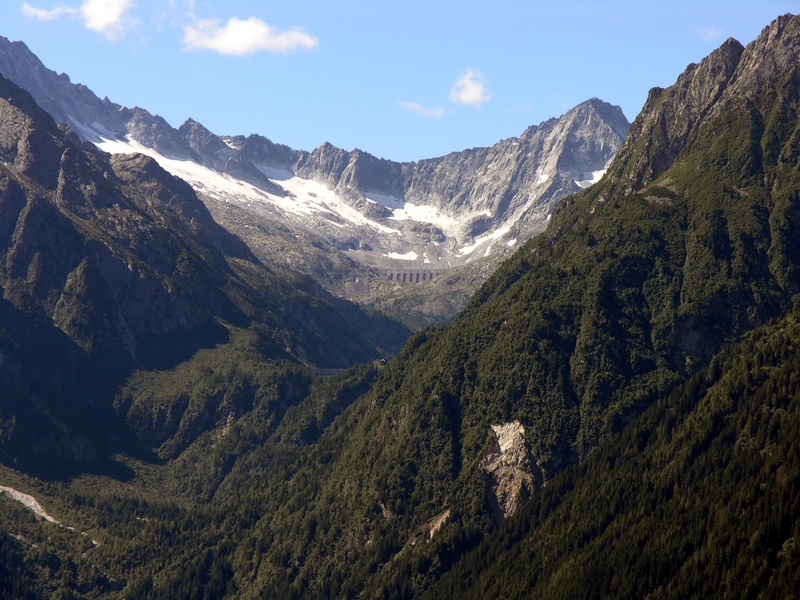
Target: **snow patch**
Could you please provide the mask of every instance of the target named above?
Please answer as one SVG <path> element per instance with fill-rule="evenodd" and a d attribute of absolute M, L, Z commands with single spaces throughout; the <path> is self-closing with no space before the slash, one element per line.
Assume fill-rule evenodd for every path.
<path fill-rule="evenodd" d="M 503 236 L 508 233 L 510 229 L 510 225 L 508 225 L 491 232 L 487 233 L 477 237 L 472 245 L 462 247 L 459 251 L 459 255 L 461 256 L 472 253 L 476 248 L 482 244 L 493 241 Z"/>
<path fill-rule="evenodd" d="M 602 170 L 590 172 L 583 172 L 581 180 L 576 179 L 574 180 L 577 185 L 584 189 L 598 182 L 603 176 L 606 173 L 607 169 L 602 169 Z"/>
<path fill-rule="evenodd" d="M 417 252 L 411 251 L 402 255 L 394 252 L 384 255 L 386 257 L 399 260 L 405 260 L 412 261 L 418 258 Z"/>
<path fill-rule="evenodd" d="M 385 195 L 372 192 L 365 192 L 364 195 L 367 200 L 374 203 L 380 204 L 388 208 L 395 209 L 401 209 L 405 206 L 405 201 L 392 195 Z"/>
<path fill-rule="evenodd" d="M 544 173 L 545 174 L 540 174 L 538 181 L 539 185 L 547 182 L 550 178 L 550 174 Z"/>
<path fill-rule="evenodd" d="M 236 179 L 224 175 L 189 160 L 170 159 L 153 150 L 133 141 L 103 138 L 95 144 L 102 150 L 114 154 L 120 154 L 141 153 L 155 159 L 164 169 L 175 175 L 184 179 L 203 192 L 216 197 L 233 196 L 246 201 L 267 201 L 271 195 L 251 185 Z"/>
<path fill-rule="evenodd" d="M 304 203 L 310 210 L 325 211 L 339 216 L 355 224 L 369 226 L 383 233 L 392 234 L 401 234 L 398 230 L 384 226 L 366 217 L 350 205 L 333 191 L 328 189 L 325 185 L 312 180 L 307 180 L 296 176 L 290 179 L 281 181 L 280 185 L 285 189 L 296 196 L 298 203 Z"/>
<path fill-rule="evenodd" d="M 282 169 L 281 168 L 255 164 L 256 168 L 271 180 L 278 181 L 282 181 L 290 179 L 294 177 L 294 175 L 290 170 Z"/>
<path fill-rule="evenodd" d="M 402 208 L 394 209 L 392 216 L 388 219 L 397 221 L 412 220 L 427 223 L 434 225 L 443 231 L 448 238 L 455 237 L 462 227 L 463 222 L 440 212 L 432 206 L 422 205 L 416 205 L 407 201 Z"/>
<path fill-rule="evenodd" d="M 85 138 L 92 143 L 96 143 L 102 140 L 99 131 L 106 129 L 102 125 L 97 129 L 90 128 L 76 121 L 70 117 L 68 117 L 70 121 L 69 126 L 75 131 L 80 133 Z M 114 138 L 116 137 L 112 134 L 105 136 L 110 138 Z"/>
<path fill-rule="evenodd" d="M 398 230 L 387 227 L 367 218 L 348 204 L 334 192 L 321 183 L 297 177 L 286 171 L 264 167 L 258 168 L 291 194 L 289 197 L 276 196 L 245 182 L 215 171 L 190 160 L 171 159 L 134 141 L 125 141 L 100 137 L 96 145 L 102 150 L 113 154 L 124 153 L 140 153 L 154 158 L 165 170 L 187 181 L 198 191 L 220 200 L 234 200 L 245 204 L 260 203 L 269 204 L 284 213 L 299 215 L 330 215 L 337 216 L 358 225 L 365 225 L 387 234 L 401 234 Z M 343 224 L 324 219 L 341 229 Z"/>
<path fill-rule="evenodd" d="M 510 240 L 507 242 L 507 246 L 509 247 L 513 247 L 517 242 L 517 238 Z"/>

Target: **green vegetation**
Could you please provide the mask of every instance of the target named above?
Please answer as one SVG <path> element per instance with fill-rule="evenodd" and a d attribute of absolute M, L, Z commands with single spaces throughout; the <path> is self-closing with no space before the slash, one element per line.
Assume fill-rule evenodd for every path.
<path fill-rule="evenodd" d="M 52 591 L 91 599 L 121 592 L 124 597 L 217 597 L 236 588 L 239 576 L 251 560 L 243 541 L 265 512 L 277 509 L 299 458 L 349 405 L 373 384 L 379 372 L 375 367 L 360 367 L 334 377 L 316 379 L 287 362 L 263 385 L 299 385 L 294 392 L 303 399 L 271 422 L 269 399 L 264 389 L 259 406 L 243 418 L 202 435 L 181 457 L 161 467 L 127 457 L 118 457 L 137 472 L 137 478 L 116 479 L 86 475 L 67 483 L 31 480 L 3 467 L 3 482 L 35 495 L 52 515 L 73 530 L 38 520 L 20 504 L 0 494 L 0 517 L 4 529 L 16 537 L 3 537 L 3 551 L 8 558 L 8 589 L 21 590 L 33 597 L 49 597 Z M 276 388 L 272 400 L 293 397 Z M 251 476 L 263 478 L 261 486 L 252 487 Z M 264 557 L 280 561 L 276 551 Z"/>
<path fill-rule="evenodd" d="M 21 585 L 40 594 L 59 588 L 81 596 L 158 597 L 224 597 L 405 597 L 467 595 L 618 596 L 741 593 L 740 584 L 759 590 L 788 590 L 797 571 L 792 542 L 797 525 L 794 455 L 796 314 L 773 321 L 792 306 L 798 233 L 794 191 L 800 187 L 795 166 L 761 164 L 750 177 L 747 160 L 764 136 L 755 120 L 736 112 L 721 114 L 662 177 L 633 196 L 610 196 L 613 179 L 566 201 L 544 236 L 530 243 L 496 272 L 452 325 L 418 332 L 385 369 L 366 367 L 321 380 L 290 361 L 269 359 L 278 348 L 256 329 L 229 327 L 229 341 L 201 350 L 171 370 L 134 372 L 116 396 L 115 409 L 136 436 L 137 453 L 116 456 L 122 473 L 114 480 L 87 475 L 65 483 L 20 482 L 101 544 L 86 551 L 77 535 L 51 551 L 78 573 L 95 567 L 109 579 L 94 592 L 79 583 L 89 575 L 67 577 L 58 569 L 47 570 L 22 542 L 12 544 L 28 575 Z M 519 419 L 548 483 L 516 516 L 499 526 L 494 520 L 480 463 L 487 450 L 489 425 Z M 427 523 L 447 508 L 452 511 L 439 532 L 427 542 Z M 8 516 L 9 531 L 22 531 L 24 515 Z M 773 484 L 782 465 L 786 486 Z M 754 330 L 739 347 L 724 348 Z M 36 532 L 55 526 L 29 523 Z"/>
<path fill-rule="evenodd" d="M 499 268 L 451 325 L 418 331 L 386 367 L 360 366 L 332 378 L 316 378 L 306 366 L 335 349 L 342 363 L 361 349 L 330 305 L 244 257 L 194 247 L 187 229 L 183 254 L 130 245 L 135 268 L 147 276 L 159 264 L 158 285 L 178 291 L 190 319 L 196 297 L 217 317 L 201 338 L 159 338 L 192 349 L 168 365 L 154 342 L 151 363 L 118 364 L 94 350 L 117 343 L 91 336 L 104 312 L 95 272 L 103 262 L 78 261 L 64 273 L 63 329 L 30 315 L 50 315 L 47 251 L 17 248 L 0 307 L 0 376 L 12 395 L 0 399 L 1 481 L 36 497 L 66 528 L 37 520 L 19 504 L 0 496 L 0 586 L 18 597 L 138 598 L 709 597 L 790 597 L 800 586 L 800 448 L 795 434 L 800 423 L 800 308 L 800 209 L 799 79 L 796 68 L 765 85 L 757 97 L 727 104 L 689 135 L 680 155 L 666 156 L 670 133 L 664 121 L 655 122 L 650 138 L 634 142 L 652 153 L 612 167 L 604 181 L 562 203 L 546 231 Z M 522 425 L 545 484 L 520 511 L 503 522 L 496 519 L 484 466 L 491 426 L 516 420 Z M 25 452 L 35 452 L 40 460 L 71 451 L 81 469 L 32 477 Z M 632 192 L 621 178 L 640 162 L 657 178 Z M 51 375 L 34 359 L 37 350 L 55 359 Z M 120 215 L 92 224 L 119 232 Z M 652 105 L 666 104 L 665 91 L 655 92 Z M 93 450 L 106 461 L 76 458 Z M 435 534 L 430 521 L 449 514 Z"/>
<path fill-rule="evenodd" d="M 710 366 L 654 405 L 620 435 L 597 448 L 579 467 L 573 467 L 555 477 L 522 511 L 462 559 L 424 598 L 578 598 L 795 597 L 800 587 L 800 444 L 797 433 L 800 422 L 800 310 L 796 309 L 786 318 L 757 330 L 742 343 L 723 352 Z"/>

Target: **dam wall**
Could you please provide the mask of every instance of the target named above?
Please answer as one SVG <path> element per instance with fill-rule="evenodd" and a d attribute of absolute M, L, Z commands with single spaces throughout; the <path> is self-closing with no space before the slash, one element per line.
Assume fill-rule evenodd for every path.
<path fill-rule="evenodd" d="M 446 269 L 421 269 L 411 269 L 389 270 L 384 271 L 384 275 L 388 280 L 403 283 L 421 283 L 432 280 L 443 273 Z"/>

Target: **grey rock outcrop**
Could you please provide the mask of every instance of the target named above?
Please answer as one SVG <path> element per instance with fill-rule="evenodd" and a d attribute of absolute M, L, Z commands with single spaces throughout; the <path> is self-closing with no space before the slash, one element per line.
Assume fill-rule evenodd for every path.
<path fill-rule="evenodd" d="M 698 64 L 690 64 L 674 85 L 667 89 L 655 88 L 650 90 L 645 107 L 631 126 L 628 138 L 620 150 L 609 177 L 624 193 L 630 193 L 649 184 L 670 167 L 683 149 L 705 125 L 723 112 L 737 105 L 749 112 L 759 95 L 768 91 L 765 87 L 774 83 L 776 73 L 788 74 L 796 67 L 800 49 L 800 18 L 791 14 L 779 17 L 763 30 L 759 37 L 746 47 L 732 37 Z"/>
<path fill-rule="evenodd" d="M 221 138 L 215 135 L 202 125 L 192 119 L 188 119 L 178 130 L 181 143 L 188 146 L 201 164 L 213 170 L 231 175 L 237 179 L 244 181 L 274 195 L 285 196 L 287 192 L 271 181 L 246 158 L 240 150 L 230 145 Z"/>
<path fill-rule="evenodd" d="M 476 148 L 416 162 L 400 163 L 378 158 L 360 150 L 348 152 L 327 143 L 310 153 L 247 154 L 265 172 L 276 169 L 289 170 L 288 160 L 296 159 L 290 172 L 302 178 L 322 183 L 367 218 L 400 232 L 401 236 L 388 239 L 369 230 L 358 233 L 356 237 L 381 253 L 355 252 L 356 257 L 369 264 L 384 266 L 387 262 L 381 255 L 415 253 L 417 262 L 443 267 L 465 264 L 492 251 L 493 245 L 496 252 L 530 238 L 544 229 L 549 214 L 560 199 L 585 187 L 602 173 L 624 140 L 629 125 L 620 108 L 592 98 L 559 117 L 529 128 L 518 138 L 510 138 L 488 148 Z M 407 205 L 432 209 L 438 217 L 431 223 L 396 220 L 393 211 Z"/>
<path fill-rule="evenodd" d="M 0 35 L 0 72 L 32 95 L 38 105 L 51 115 L 57 123 L 65 123 L 73 127 L 82 139 L 92 142 L 99 140 L 98 131 L 112 135 L 133 140 L 168 157 L 194 160 L 198 158 L 185 143 L 178 132 L 162 118 L 138 107 L 131 109 L 112 102 L 107 98 L 101 99 L 84 85 L 72 83 L 68 75 L 47 69 L 22 41 L 12 42 Z"/>
<path fill-rule="evenodd" d="M 292 172 L 295 164 L 309 153 L 296 150 L 281 144 L 277 144 L 258 134 L 252 134 L 248 136 L 223 136 L 222 140 L 231 147 L 241 151 L 243 157 L 255 164 L 271 165 L 277 169 Z"/>
<path fill-rule="evenodd" d="M 91 123 L 97 115 L 106 112 L 104 103 L 88 88 L 80 84 L 73 84 L 67 74 L 58 74 L 46 68 L 24 43 L 19 41 L 12 42 L 0 35 L 0 72 L 25 89 L 36 99 L 37 104 L 52 116 L 56 122 L 69 123 L 70 117 L 76 118 L 81 122 Z"/>
<path fill-rule="evenodd" d="M 509 138 L 489 148 L 475 149 L 405 165 L 404 193 L 408 202 L 431 204 L 445 211 L 467 211 L 476 215 L 469 227 L 470 235 L 475 236 L 502 225 L 511 225 L 510 237 L 528 238 L 543 229 L 545 220 L 558 200 L 585 187 L 595 172 L 604 170 L 624 140 L 629 125 L 620 108 L 595 98 L 582 103 L 561 116 L 529 128 L 518 138 Z"/>
<path fill-rule="evenodd" d="M 739 42 L 731 38 L 699 64 L 690 64 L 674 85 L 667 89 L 655 88 L 650 90 L 645 106 L 631 127 L 627 143 L 620 149 L 615 165 L 613 176 L 623 187 L 626 193 L 647 185 L 670 167 L 688 142 L 697 125 L 708 116 L 734 76 L 744 48 Z"/>
<path fill-rule="evenodd" d="M 543 483 L 542 473 L 533 458 L 530 447 L 525 437 L 525 430 L 518 420 L 504 424 L 492 425 L 489 430 L 490 447 L 482 463 L 483 470 L 487 474 L 492 503 L 495 508 L 495 517 L 499 522 L 513 515 L 521 506 Z"/>

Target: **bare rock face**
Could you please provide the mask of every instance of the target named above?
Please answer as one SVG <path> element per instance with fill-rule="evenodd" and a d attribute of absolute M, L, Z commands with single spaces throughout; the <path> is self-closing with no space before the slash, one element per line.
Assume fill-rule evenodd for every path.
<path fill-rule="evenodd" d="M 23 42 L 12 42 L 0 36 L 0 72 L 25 89 L 36 99 L 37 104 L 50 114 L 58 122 L 69 122 L 69 115 L 82 121 L 92 122 L 98 112 L 103 110 L 103 102 L 85 86 L 72 83 L 66 74 L 57 74 L 53 71 L 46 69 L 39 59 L 31 52 Z M 116 105 L 116 109 L 122 108 Z"/>
<path fill-rule="evenodd" d="M 492 425 L 489 431 L 491 446 L 481 465 L 488 477 L 495 513 L 496 520 L 501 521 L 513 515 L 542 483 L 542 474 L 533 458 L 530 447 L 525 437 L 524 428 L 518 420 L 500 425 Z"/>
<path fill-rule="evenodd" d="M 358 149 L 347 151 L 327 143 L 310 152 L 294 150 L 258 136 L 219 137 L 189 118 L 178 130 L 141 108 L 129 109 L 99 98 L 84 86 L 72 84 L 67 76 L 48 70 L 24 44 L 0 37 L 0 71 L 26 90 L 56 119 L 73 127 L 82 140 L 97 143 L 116 137 L 119 142 L 136 142 L 167 158 L 188 160 L 286 201 L 252 202 L 235 196 L 228 187 L 206 202 L 239 203 L 250 213 L 248 225 L 255 227 L 266 218 L 306 230 L 362 265 L 384 269 L 429 266 L 439 269 L 463 265 L 491 255 L 501 259 L 509 251 L 543 230 L 556 202 L 598 180 L 625 138 L 629 125 L 620 108 L 594 98 L 551 120 L 529 127 L 520 137 L 503 140 L 490 147 L 470 149 L 416 162 L 401 163 L 379 158 Z M 321 204 L 313 200 L 311 210 L 293 208 L 325 194 L 302 183 L 282 183 L 292 178 L 321 184 L 334 194 Z M 209 192 L 206 180 L 189 181 L 201 193 Z"/>
<path fill-rule="evenodd" d="M 211 132 L 202 125 L 192 119 L 188 119 L 178 130 L 179 138 L 184 146 L 188 145 L 192 152 L 194 160 L 213 170 L 228 174 L 277 196 L 286 196 L 286 191 L 271 181 L 248 160 L 240 149 L 230 144 Z"/>
<path fill-rule="evenodd" d="M 778 18 L 762 31 L 759 37 L 745 48 L 738 40 L 730 38 L 698 64 L 690 64 L 674 85 L 667 89 L 657 88 L 651 89 L 645 106 L 630 128 L 630 133 L 615 162 L 611 175 L 614 180 L 622 184 L 622 192 L 629 193 L 647 185 L 672 166 L 677 156 L 702 127 L 719 114 L 737 105 L 749 111 L 759 102 L 759 96 L 770 93 L 767 88 L 774 83 L 776 74 L 781 73 L 788 79 L 792 71 L 796 71 L 800 52 L 800 16 L 785 15 Z"/>
<path fill-rule="evenodd" d="M 698 124 L 708 116 L 734 76 L 744 49 L 739 42 L 731 38 L 698 64 L 690 64 L 674 85 L 667 89 L 652 88 L 642 111 L 631 126 L 628 138 L 620 150 L 612 170 L 612 177 L 621 183 L 626 194 L 651 182 L 669 168 L 689 141 Z"/>
<path fill-rule="evenodd" d="M 175 259 L 183 248 L 179 239 L 166 223 L 172 220 L 189 230 L 193 226 L 180 219 L 167 205 L 147 204 L 121 186 L 123 178 L 138 179 L 154 190 L 164 188 L 153 176 L 158 176 L 176 189 L 168 200 L 211 233 L 221 231 L 189 186 L 173 178 L 149 159 L 117 161 L 118 174 L 100 157 L 75 147 L 47 114 L 36 106 L 29 94 L 0 77 L 0 153 L 5 164 L 0 175 L 0 209 L 4 246 L 0 251 L 0 286 L 16 292 L 5 292 L 18 308 L 35 304 L 84 349 L 98 345 L 135 355 L 134 337 L 162 334 L 180 328 L 191 329 L 209 320 L 209 308 L 222 302 L 207 292 L 198 303 L 193 296 L 213 287 L 201 278 L 182 278 Z M 74 223 L 90 223 L 92 235 Z M 211 255 L 218 265 L 225 265 L 221 255 Z M 145 266 L 160 270 L 159 276 L 153 276 Z M 148 175 L 140 163 L 153 167 Z M 28 186 L 27 179 L 33 180 L 39 187 Z"/>
<path fill-rule="evenodd" d="M 764 28 L 758 38 L 748 45 L 741 55 L 735 71 L 719 102 L 715 105 L 712 116 L 744 100 L 758 102 L 758 96 L 766 92 L 775 83 L 776 73 L 787 77 L 792 72 L 798 70 L 798 58 L 800 54 L 800 16 L 787 14 L 777 18 L 768 26 Z"/>
<path fill-rule="evenodd" d="M 404 165 L 404 197 L 406 201 L 421 205 L 431 205 L 444 214 L 458 215 L 463 227 L 457 235 L 472 242 L 484 235 L 508 228 L 507 238 L 526 240 L 544 229 L 549 215 L 559 200 L 587 186 L 603 172 L 625 139 L 629 125 L 620 108 L 594 98 L 580 104 L 563 115 L 527 129 L 519 138 L 508 138 L 488 148 L 478 148 Z M 481 255 L 475 251 L 462 254 L 461 264 Z"/>

